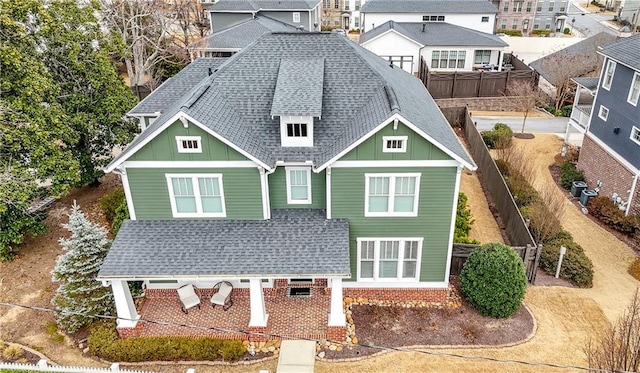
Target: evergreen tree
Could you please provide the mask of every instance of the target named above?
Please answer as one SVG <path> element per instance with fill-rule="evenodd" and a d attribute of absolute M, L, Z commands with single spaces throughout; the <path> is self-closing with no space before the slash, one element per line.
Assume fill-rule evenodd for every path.
<path fill-rule="evenodd" d="M 53 272 L 52 280 L 61 284 L 51 302 L 56 308 L 56 315 L 59 326 L 68 332 L 74 332 L 96 318 L 87 315 L 114 315 L 114 302 L 111 290 L 103 286 L 96 278 L 100 267 L 108 251 L 110 244 L 106 229 L 89 221 L 80 210 L 78 205 L 74 202 L 72 211 L 69 215 L 69 223 L 62 226 L 71 232 L 71 238 L 61 238 L 59 242 L 65 251 L 58 259 Z"/>

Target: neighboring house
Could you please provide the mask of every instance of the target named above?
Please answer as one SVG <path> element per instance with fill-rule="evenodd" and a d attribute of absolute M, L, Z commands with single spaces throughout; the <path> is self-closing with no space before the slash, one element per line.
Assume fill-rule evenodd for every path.
<path fill-rule="evenodd" d="M 637 183 L 640 173 L 640 34 L 605 45 L 599 52 L 604 58 L 603 68 L 597 85 L 594 102 L 590 111 L 585 111 L 579 105 L 579 97 L 576 101 L 569 124 L 585 132 L 577 168 L 582 169 L 591 187 L 599 186 L 599 194 L 616 198 L 619 207 L 629 213 L 640 214 L 640 188 Z M 594 90 L 593 80 L 586 81 L 575 79 L 580 86 L 589 90 Z M 589 115 L 588 125 L 585 129 L 579 119 L 585 115 Z M 579 114 L 573 115 L 578 110 Z"/>
<path fill-rule="evenodd" d="M 365 2 L 365 0 L 344 0 L 344 5 L 343 22 L 345 26 L 345 29 L 360 29 L 360 9 Z"/>
<path fill-rule="evenodd" d="M 220 0 L 206 7 L 206 9 L 210 16 L 211 26 L 211 32 L 214 33 L 241 23 L 251 20 L 257 15 L 262 15 L 294 26 L 309 31 L 319 31 L 321 19 L 321 0 Z"/>
<path fill-rule="evenodd" d="M 568 0 L 562 0 L 558 1 L 554 0 L 538 0 L 536 4 L 535 14 L 533 22 L 533 30 L 549 30 L 553 32 L 558 32 L 562 33 L 566 25 L 568 4 Z"/>
<path fill-rule="evenodd" d="M 444 301 L 449 295 L 449 271 L 461 168 L 477 168 L 422 83 L 417 79 L 342 36 L 331 33 L 276 33 L 265 35 L 212 70 L 199 70 L 200 80 L 185 91 L 180 87 L 168 101 L 154 99 L 162 90 L 155 91 L 138 106 L 156 109 L 156 102 L 167 102 L 161 113 L 104 171 L 121 174 L 131 219 L 122 225 L 100 270 L 98 279 L 113 287 L 121 334 L 132 330 L 140 317 L 133 305 L 126 281 L 143 280 L 148 289 L 165 289 L 167 295 L 189 282 L 206 291 L 222 280 L 230 281 L 241 294 L 250 294 L 248 327 L 268 328 L 269 294 L 282 294 L 301 281 L 315 287 L 310 300 L 300 299 L 300 304 L 310 304 L 318 294 L 331 294 L 321 321 L 344 336 L 345 320 L 343 297 L 370 297 L 374 299 Z M 193 82 L 194 67 L 177 75 L 171 80 Z M 218 60 L 198 59 L 193 64 L 216 64 Z M 169 97 L 171 84 L 163 92 Z"/>
<path fill-rule="evenodd" d="M 495 32 L 495 21 L 498 10 L 492 3 L 486 0 L 369 0 L 361 7 L 360 14 L 362 31 L 367 31 L 389 21 L 402 23 L 407 22 L 444 22 L 491 34 Z"/>
<path fill-rule="evenodd" d="M 345 0 L 322 0 L 322 12 L 321 16 L 322 24 L 321 22 L 322 27 L 326 30 L 336 28 L 347 28 L 344 23 L 343 16 L 346 17 L 349 15 L 344 13 Z"/>
<path fill-rule="evenodd" d="M 392 21 L 388 21 L 361 35 L 360 44 L 386 60 L 410 73 L 418 73 L 420 57 L 425 59 L 431 71 L 469 71 L 488 66 L 495 66 L 495 70 L 501 70 L 506 43 L 496 36 L 448 23 L 430 22 L 401 23 Z"/>
<path fill-rule="evenodd" d="M 503 31 L 508 30 L 517 30 L 521 31 L 523 35 L 528 35 L 532 29 L 533 22 L 537 4 L 539 4 L 534 0 L 498 0 L 493 2 L 498 9 L 497 22 L 496 28 Z"/>
<path fill-rule="evenodd" d="M 632 25 L 631 28 L 640 24 L 639 20 L 640 16 L 640 0 L 626 0 L 621 4 L 617 4 L 613 5 L 619 13 L 619 19 L 628 21 Z M 607 8 L 611 7 L 607 1 Z"/>
<path fill-rule="evenodd" d="M 267 33 L 276 32 L 296 32 L 300 30 L 293 25 L 279 21 L 263 15 L 256 15 L 253 19 L 247 20 L 235 25 L 213 33 L 196 42 L 189 46 L 189 48 L 192 60 L 199 57 L 228 57 L 236 53 L 248 45 L 255 41 L 261 36 Z"/>

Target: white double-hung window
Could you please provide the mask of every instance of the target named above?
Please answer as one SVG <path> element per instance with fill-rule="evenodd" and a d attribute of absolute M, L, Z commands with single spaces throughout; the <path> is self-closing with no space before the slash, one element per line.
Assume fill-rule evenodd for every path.
<path fill-rule="evenodd" d="M 628 102 L 633 105 L 636 106 L 640 97 L 640 73 L 636 72 L 635 71 L 632 81 L 627 101 Z"/>
<path fill-rule="evenodd" d="M 423 238 L 358 238 L 358 281 L 418 281 L 422 243 Z"/>
<path fill-rule="evenodd" d="M 287 202 L 290 204 L 312 204 L 311 191 L 311 169 L 308 167 L 285 167 L 286 173 L 287 195 Z"/>
<path fill-rule="evenodd" d="M 420 177 L 420 173 L 408 173 L 406 174 L 365 174 L 365 216 L 370 217 L 382 217 L 397 216 L 412 217 L 417 216 L 419 195 Z"/>
<path fill-rule="evenodd" d="M 609 60 L 607 62 L 605 71 L 603 79 L 602 86 L 604 89 L 609 90 L 611 87 L 612 82 L 615 71 L 616 65 L 615 61 Z"/>
<path fill-rule="evenodd" d="M 167 181 L 173 217 L 226 217 L 222 178 L 222 174 L 165 174 Z"/>

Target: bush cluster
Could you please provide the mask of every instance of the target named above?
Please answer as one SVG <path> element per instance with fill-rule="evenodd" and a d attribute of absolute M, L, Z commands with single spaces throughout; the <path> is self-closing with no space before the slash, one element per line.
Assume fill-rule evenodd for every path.
<path fill-rule="evenodd" d="M 584 181 L 584 175 L 582 171 L 578 169 L 574 164 L 568 161 L 566 161 L 561 164 L 561 175 L 560 180 L 561 186 L 565 189 L 570 190 L 574 181 Z"/>
<path fill-rule="evenodd" d="M 599 196 L 597 197 L 591 198 L 588 204 L 589 212 L 606 225 L 626 235 L 633 236 L 636 232 L 640 231 L 640 216 L 632 215 L 627 216 L 624 211 L 620 210 L 611 199 L 603 196 Z"/>
<path fill-rule="evenodd" d="M 120 339 L 112 323 L 97 323 L 92 326 L 88 340 L 88 346 L 91 353 L 104 359 L 111 361 L 131 362 L 152 361 L 204 360 L 214 360 L 235 361 L 241 358 L 246 351 L 241 341 L 235 340 L 227 340 L 209 337 L 133 337 L 125 340 Z"/>
<path fill-rule="evenodd" d="M 471 211 L 467 206 L 468 199 L 465 193 L 459 193 L 458 198 L 455 226 L 454 235 L 454 243 L 471 244 L 479 244 L 479 241 L 475 240 L 471 240 L 468 235 L 471 229 L 472 224 L 476 221 L 472 217 Z"/>
<path fill-rule="evenodd" d="M 107 194 L 100 198 L 99 203 L 104 214 L 109 223 L 112 223 L 115 216 L 118 208 L 123 202 L 123 200 L 126 205 L 126 200 L 124 190 L 125 189 L 119 188 Z"/>
<path fill-rule="evenodd" d="M 498 243 L 490 243 L 473 250 L 464 265 L 460 275 L 460 284 L 463 295 L 482 315 L 503 318 L 510 317 L 520 309 L 527 285 L 527 281 L 523 261 L 511 247 Z"/>
<path fill-rule="evenodd" d="M 496 123 L 492 130 L 486 131 L 482 131 L 481 133 L 483 140 L 487 146 L 487 147 L 497 149 L 507 148 L 507 147 L 511 146 L 512 140 L 513 132 L 510 127 L 506 124 L 502 123 Z"/>
<path fill-rule="evenodd" d="M 522 31 L 520 30 L 514 30 L 500 29 L 495 33 L 500 34 L 504 34 L 510 36 L 514 36 L 521 37 L 522 35 Z"/>
<path fill-rule="evenodd" d="M 531 34 L 536 35 L 544 36 L 548 36 L 550 35 L 552 31 L 551 30 L 541 29 L 535 29 L 531 31 Z"/>
<path fill-rule="evenodd" d="M 529 205 L 535 201 L 538 197 L 538 194 L 536 190 L 523 175 L 515 170 L 504 160 L 499 159 L 495 161 L 498 168 L 504 178 L 507 185 L 518 207 L 524 207 Z"/>
<path fill-rule="evenodd" d="M 562 116 L 565 117 L 570 117 L 571 115 L 572 109 L 573 111 L 573 106 L 571 105 L 565 105 L 567 106 L 563 106 L 561 110 L 562 112 Z"/>
<path fill-rule="evenodd" d="M 121 204 L 115 209 L 115 214 L 112 221 L 112 232 L 114 236 L 117 234 L 124 221 L 130 218 L 126 199 L 121 202 Z"/>
<path fill-rule="evenodd" d="M 560 276 L 575 285 L 583 288 L 592 287 L 593 283 L 593 265 L 590 259 L 586 255 L 583 249 L 579 244 L 575 243 L 568 232 L 563 231 L 560 235 L 544 244 L 540 259 L 540 267 L 548 273 L 555 274 L 558 262 L 560 250 L 560 246 L 565 246 L 567 250 L 561 266 Z"/>

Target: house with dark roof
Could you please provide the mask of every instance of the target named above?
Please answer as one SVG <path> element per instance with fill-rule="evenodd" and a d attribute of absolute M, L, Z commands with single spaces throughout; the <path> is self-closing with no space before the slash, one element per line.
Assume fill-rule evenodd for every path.
<path fill-rule="evenodd" d="M 509 45 L 495 35 L 444 22 L 402 22 L 388 21 L 361 35 L 360 44 L 386 60 L 410 73 L 418 73 L 420 58 L 425 60 L 431 71 L 471 71 L 489 66 L 494 66 L 496 71 L 501 70 L 505 47 Z"/>
<path fill-rule="evenodd" d="M 344 37 L 333 33 L 269 33 L 223 62 L 202 57 L 140 103 L 133 114 L 154 111 L 160 113 L 104 171 L 120 174 L 131 219 L 122 224 L 97 278 L 113 288 L 121 335 L 147 334 L 152 327 L 138 321 L 141 316 L 134 307 L 127 281 L 144 281 L 148 298 L 141 317 L 149 319 L 159 303 L 171 308 L 163 314 L 181 315 L 176 288 L 194 286 L 204 303 L 222 280 L 230 284 L 235 305 L 227 312 L 209 307 L 189 311 L 190 320 L 220 320 L 219 327 L 234 317 L 243 329 L 277 332 L 282 325 L 300 325 L 322 329 L 299 333 L 312 338 L 345 338 L 344 297 L 366 297 L 371 299 L 441 301 L 449 296 L 449 271 L 461 170 L 477 168 L 421 81 Z"/>
<path fill-rule="evenodd" d="M 367 31 L 389 21 L 394 21 L 400 23 L 409 22 L 413 23 L 420 22 L 443 22 L 468 28 L 486 33 L 494 33 L 496 16 L 498 9 L 490 2 L 486 0 L 368 0 L 362 7 L 360 11 L 360 23 L 362 31 Z"/>
<path fill-rule="evenodd" d="M 577 167 L 582 170 L 591 188 L 598 187 L 600 195 L 611 197 L 622 210 L 629 214 L 640 214 L 640 188 L 638 180 L 640 175 L 640 34 L 604 45 L 598 53 L 604 58 L 600 78 L 574 79 L 579 88 L 569 124 L 585 133 Z M 580 106 L 580 94 L 585 91 L 594 92 L 594 98 L 590 107 Z"/>

